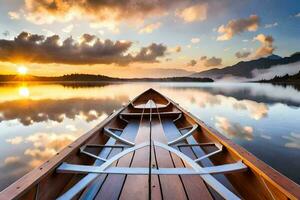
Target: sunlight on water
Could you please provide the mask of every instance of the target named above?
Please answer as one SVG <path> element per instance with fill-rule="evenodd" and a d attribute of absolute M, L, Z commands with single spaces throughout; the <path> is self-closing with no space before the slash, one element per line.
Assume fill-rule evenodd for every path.
<path fill-rule="evenodd" d="M 295 158 L 300 156 L 300 124 L 298 120 L 300 115 L 300 95 L 299 88 L 290 86 L 286 87 L 263 84 L 250 84 L 242 83 L 236 84 L 216 83 L 127 83 L 125 84 L 99 84 L 95 85 L 89 84 L 80 85 L 76 84 L 39 84 L 17 85 L 10 84 L 0 85 L 0 151 L 0 189 L 2 189 L 24 174 L 53 156 L 57 152 L 103 120 L 111 113 L 148 88 L 152 87 L 177 102 L 183 107 L 212 127 L 242 146 L 274 168 L 300 183 L 300 178 L 296 171 L 300 168 L 300 164 Z M 282 163 L 289 163 L 289 165 L 282 165 Z"/>
<path fill-rule="evenodd" d="M 19 95 L 22 97 L 29 97 L 30 93 L 27 87 L 25 86 L 21 86 L 19 89 Z"/>

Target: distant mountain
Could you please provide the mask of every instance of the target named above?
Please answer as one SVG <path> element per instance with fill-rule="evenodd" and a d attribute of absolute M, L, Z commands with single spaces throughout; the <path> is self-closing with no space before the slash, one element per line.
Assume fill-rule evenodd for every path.
<path fill-rule="evenodd" d="M 23 76 L 13 75 L 0 75 L 0 82 L 30 82 L 34 81 L 39 82 L 213 82 L 213 79 L 207 78 L 184 77 L 178 77 L 156 78 L 131 78 L 133 79 L 127 78 L 114 78 L 106 76 L 101 75 L 81 74 L 69 74 L 71 75 L 66 75 L 55 77 L 34 76 L 30 75 Z"/>
<path fill-rule="evenodd" d="M 192 74 L 191 77 L 208 77 L 214 79 L 221 79 L 227 77 L 248 78 L 248 79 L 253 78 L 253 76 L 252 71 L 256 69 L 260 70 L 261 69 L 268 69 L 277 65 L 283 65 L 293 63 L 299 61 L 300 61 L 300 52 L 297 52 L 290 56 L 291 57 L 287 57 L 281 58 L 282 57 L 276 55 L 272 55 L 268 57 L 262 58 L 256 60 L 246 61 L 242 61 L 234 65 L 226 67 L 219 69 L 215 68 L 210 70 L 204 71 L 197 73 Z"/>
<path fill-rule="evenodd" d="M 265 58 L 267 58 L 272 60 L 276 60 L 281 59 L 283 58 L 277 55 L 271 54 L 273 55 L 271 55 Z"/>
<path fill-rule="evenodd" d="M 297 74 L 291 75 L 286 74 L 285 76 L 276 76 L 272 79 L 268 80 L 262 80 L 258 82 L 262 82 L 277 83 L 300 83 L 300 70 Z"/>

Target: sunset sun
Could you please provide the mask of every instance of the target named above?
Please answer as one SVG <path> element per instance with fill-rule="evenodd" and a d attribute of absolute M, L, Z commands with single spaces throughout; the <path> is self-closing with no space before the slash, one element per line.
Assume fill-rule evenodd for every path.
<path fill-rule="evenodd" d="M 22 67 L 18 67 L 18 71 L 19 75 L 26 75 L 28 71 L 28 68 L 24 66 L 20 66 Z"/>

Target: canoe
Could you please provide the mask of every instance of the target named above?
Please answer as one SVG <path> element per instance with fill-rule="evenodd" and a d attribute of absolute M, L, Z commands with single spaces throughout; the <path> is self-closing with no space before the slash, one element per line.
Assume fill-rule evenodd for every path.
<path fill-rule="evenodd" d="M 182 108 L 176 103 L 153 89 L 149 89 L 115 112 L 90 131 L 85 134 L 69 145 L 39 167 L 33 170 L 18 180 L 0 193 L 0 199 L 131 199 L 266 199 L 300 199 L 300 186 L 267 165 L 248 152 L 207 125 Z"/>

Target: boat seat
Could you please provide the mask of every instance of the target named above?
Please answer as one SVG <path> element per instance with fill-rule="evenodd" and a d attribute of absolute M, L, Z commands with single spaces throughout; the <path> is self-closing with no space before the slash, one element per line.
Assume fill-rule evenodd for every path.
<path fill-rule="evenodd" d="M 161 116 L 166 115 L 177 115 L 182 114 L 182 112 L 178 112 L 176 111 L 174 112 L 160 112 L 158 113 L 154 112 L 150 113 L 134 112 L 128 112 L 120 113 L 121 116 L 139 116 L 144 115 L 142 116 L 153 115 L 151 116 L 159 115 Z"/>
<path fill-rule="evenodd" d="M 207 167 L 202 168 L 201 171 L 196 171 L 191 168 L 165 168 L 151 169 L 151 175 L 197 175 L 216 174 L 223 173 L 221 174 L 244 171 L 248 167 L 241 162 L 243 161 L 239 161 L 231 164 L 226 164 L 217 166 Z M 135 167 L 111 167 L 104 169 L 99 166 L 80 165 L 64 163 L 59 167 L 59 173 L 68 173 L 85 174 L 90 173 L 109 174 L 144 175 L 149 175 L 149 168 Z"/>
<path fill-rule="evenodd" d="M 143 106 L 135 106 L 131 100 L 130 104 L 133 108 L 142 110 L 146 108 L 146 109 L 153 108 L 157 108 L 156 106 L 153 106 L 153 104 L 147 102 L 147 104 Z M 168 107 L 171 103 L 169 100 L 168 103 L 166 105 L 158 107 L 158 110 L 159 109 L 163 109 Z"/>

